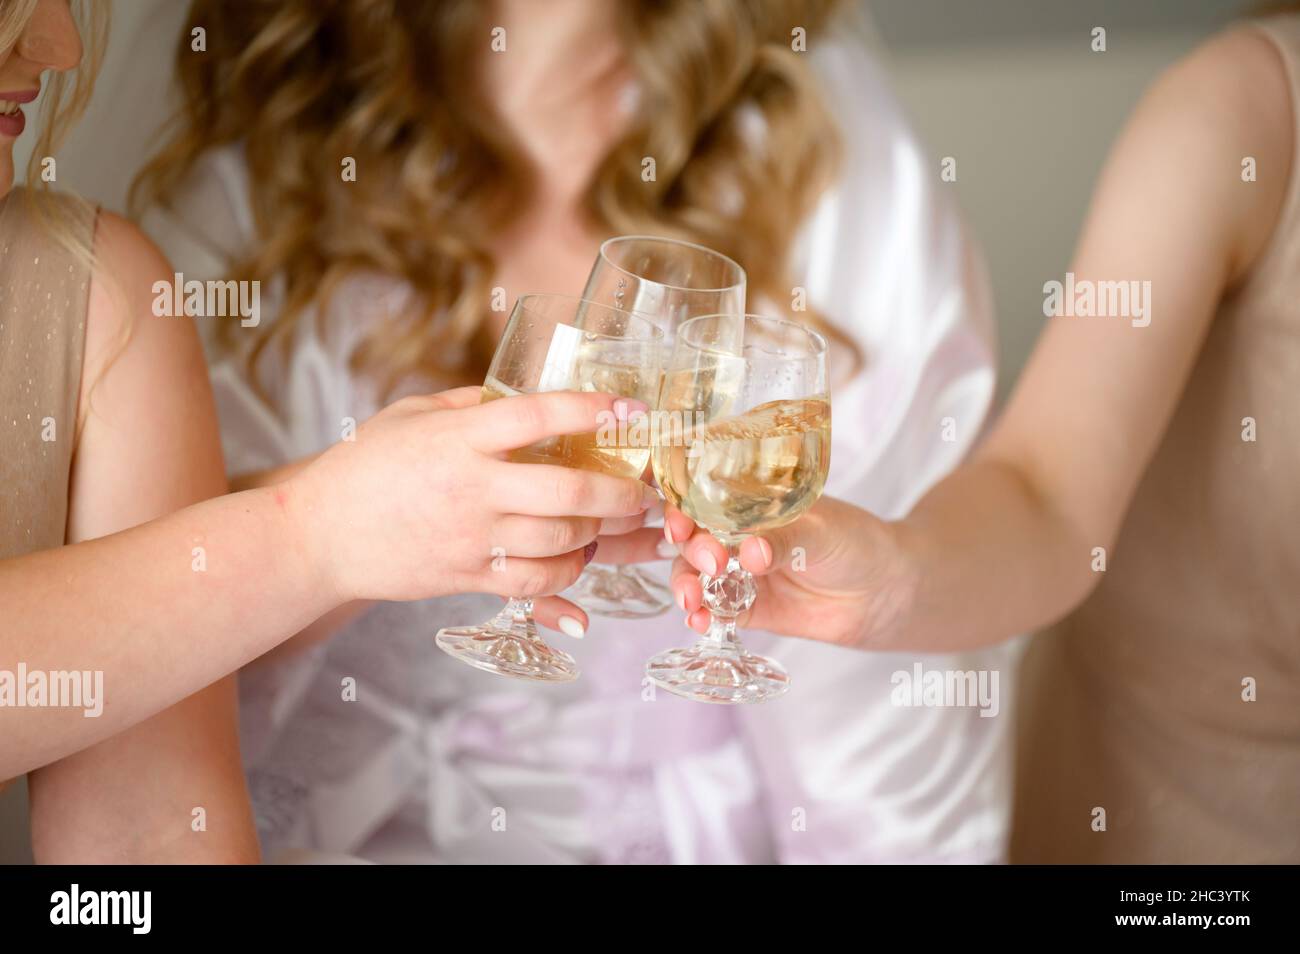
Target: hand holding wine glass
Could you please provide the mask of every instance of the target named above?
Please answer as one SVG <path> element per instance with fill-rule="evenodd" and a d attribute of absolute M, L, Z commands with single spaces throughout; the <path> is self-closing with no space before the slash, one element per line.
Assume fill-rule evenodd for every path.
<path fill-rule="evenodd" d="M 541 484 L 567 481 L 568 490 L 549 500 L 555 512 L 586 515 L 591 505 L 580 493 L 582 471 L 639 486 L 643 509 L 660 498 L 654 490 L 638 481 L 650 457 L 649 425 L 642 413 L 639 428 L 632 409 L 644 412 L 655 398 L 660 382 L 662 331 L 648 319 L 606 305 L 560 295 L 524 295 L 518 300 L 492 361 L 482 389 L 483 407 L 521 408 L 550 391 L 600 392 L 615 410 L 606 420 L 543 439 L 509 441 L 511 466 L 533 471 Z M 499 615 L 482 624 L 440 629 L 436 637 L 437 646 L 464 663 L 497 674 L 542 681 L 567 681 L 577 678 L 578 668 L 571 655 L 550 646 L 538 636 L 533 618 L 532 591 L 518 591 Z M 514 555 L 503 548 L 502 556 L 508 561 Z M 536 495 L 520 489 L 523 498 Z"/>
<path fill-rule="evenodd" d="M 712 571 L 701 576 L 702 598 L 712 615 L 706 636 L 693 647 L 666 651 L 647 662 L 647 676 L 666 690 L 699 701 L 726 703 L 758 702 L 787 691 L 790 679 L 778 662 L 745 651 L 736 634 L 737 618 L 753 604 L 756 591 L 752 576 L 739 561 L 738 552 L 748 536 L 790 524 L 811 507 L 823 489 L 829 466 L 831 416 L 823 337 L 797 322 L 754 316 L 716 315 L 693 319 L 680 326 L 662 387 L 653 462 L 656 477 L 668 501 L 715 536 L 726 553 L 710 557 Z"/>
<path fill-rule="evenodd" d="M 906 614 L 914 589 L 895 524 L 887 523 L 862 508 L 824 495 L 797 522 L 745 539 L 738 551 L 739 564 L 754 576 L 757 594 L 752 608 L 737 618 L 738 625 L 788 636 L 801 637 L 852 648 L 886 647 Z M 706 633 L 712 621 L 698 576 L 724 564 L 728 554 L 713 536 L 680 511 L 669 506 L 665 516 L 665 537 L 680 548 L 681 554 L 674 563 L 670 581 L 676 604 L 687 614 L 687 624 L 698 633 Z"/>
<path fill-rule="evenodd" d="M 563 590 L 581 573 L 584 547 L 595 539 L 603 520 L 639 515 L 654 497 L 639 480 L 598 473 L 516 465 L 501 459 L 511 448 L 591 429 L 608 417 L 638 409 L 607 393 L 560 393 L 530 396 L 515 402 L 479 405 L 477 388 L 398 400 L 361 426 L 354 441 L 340 442 L 272 489 L 285 514 L 304 530 L 303 555 L 317 564 L 337 603 L 358 599 L 413 600 L 459 592 L 538 595 Z M 494 560 L 494 547 L 510 555 L 506 560 Z"/>

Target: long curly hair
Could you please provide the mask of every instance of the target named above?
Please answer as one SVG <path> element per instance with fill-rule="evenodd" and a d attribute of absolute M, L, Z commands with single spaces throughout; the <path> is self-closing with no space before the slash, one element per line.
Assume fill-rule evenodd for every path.
<path fill-rule="evenodd" d="M 365 270 L 399 278 L 412 289 L 411 310 L 371 329 L 351 357 L 352 371 L 377 380 L 387 392 L 408 374 L 455 384 L 481 380 L 487 355 L 482 346 L 494 269 L 489 243 L 527 203 L 536 177 L 528 159 L 475 82 L 478 59 L 490 41 L 489 5 L 475 0 L 193 0 L 175 60 L 183 102 L 163 146 L 134 182 L 131 202 L 136 211 L 151 201 L 166 205 L 205 150 L 230 143 L 244 144 L 259 242 L 231 277 L 283 282 L 282 313 L 247 340 L 250 365 L 276 339 L 286 344 L 311 307 L 323 308 L 342 280 Z M 582 210 L 596 229 L 612 234 L 654 234 L 691 240 L 729 254 L 747 270 L 751 294 L 778 306 L 792 301 L 787 262 L 797 230 L 837 170 L 840 137 L 803 55 L 791 47 L 800 27 L 810 48 L 835 14 L 840 0 L 618 0 L 619 39 L 640 92 L 636 116 L 596 169 L 587 187 Z M 197 26 L 206 30 L 207 53 L 190 52 L 191 33 Z M 359 175 L 344 183 L 340 157 L 354 157 Z M 810 311 L 797 315 L 839 338 L 822 317 Z M 642 159 L 655 157 L 655 181 L 642 180 Z M 755 110 L 764 133 L 755 138 Z"/>

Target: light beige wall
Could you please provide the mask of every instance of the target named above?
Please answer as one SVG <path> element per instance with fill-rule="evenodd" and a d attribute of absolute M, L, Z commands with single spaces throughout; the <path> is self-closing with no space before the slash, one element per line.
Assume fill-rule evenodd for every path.
<path fill-rule="evenodd" d="M 1042 326 L 1043 283 L 1065 272 L 1093 186 L 1110 145 L 1145 87 L 1157 73 L 1201 40 L 1201 32 L 1115 34 L 1111 32 L 1106 53 L 1092 53 L 1087 33 L 1069 40 L 956 49 L 923 49 L 888 55 L 898 92 L 935 162 L 936 178 L 941 156 L 957 159 L 956 195 L 989 262 L 998 309 L 1002 370 L 999 393 L 1005 396 Z"/>

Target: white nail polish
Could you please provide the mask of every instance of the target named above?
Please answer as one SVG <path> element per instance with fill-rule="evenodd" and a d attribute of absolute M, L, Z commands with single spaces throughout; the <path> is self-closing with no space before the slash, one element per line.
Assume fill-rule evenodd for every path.
<path fill-rule="evenodd" d="M 563 615 L 559 617 L 558 624 L 560 630 L 565 634 L 575 639 L 582 639 L 585 635 L 585 629 L 579 620 L 571 616 Z"/>
<path fill-rule="evenodd" d="M 656 548 L 656 552 L 661 559 L 669 560 L 674 559 L 679 555 L 679 549 L 677 545 L 670 543 L 665 539 L 658 542 Z"/>
<path fill-rule="evenodd" d="M 717 575 L 717 564 L 711 554 L 706 551 L 701 553 L 700 566 L 705 574 L 712 577 Z"/>

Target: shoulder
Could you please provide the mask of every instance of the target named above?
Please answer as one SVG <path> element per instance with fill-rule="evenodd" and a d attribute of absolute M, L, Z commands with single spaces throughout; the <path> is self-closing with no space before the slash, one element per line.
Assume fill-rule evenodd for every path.
<path fill-rule="evenodd" d="M 1296 116 L 1287 59 L 1277 41 L 1271 37 L 1267 21 L 1237 25 L 1215 36 L 1164 71 L 1145 93 L 1124 134 L 1120 170 L 1132 170 L 1135 181 L 1162 180 L 1161 188 L 1177 189 L 1218 211 L 1231 243 L 1230 275 L 1240 276 L 1267 243 L 1280 217 L 1291 178 L 1296 129 Z M 1135 169 L 1136 162 L 1146 167 L 1140 175 Z"/>
<path fill-rule="evenodd" d="M 867 342 L 897 350 L 907 342 L 934 341 L 958 325 L 984 340 L 983 354 L 987 359 L 992 353 L 993 327 L 982 257 L 965 228 L 941 162 L 929 154 L 915 132 L 886 71 L 862 35 L 852 29 L 820 46 L 810 55 L 827 107 L 837 120 L 844 148 L 839 178 L 825 194 L 801 232 L 796 261 L 812 297 L 843 327 Z"/>
<path fill-rule="evenodd" d="M 850 29 L 842 37 L 825 42 L 810 54 L 810 62 L 819 83 L 826 107 L 835 119 L 845 149 L 840 187 L 873 188 L 882 193 L 886 192 L 890 182 L 924 161 L 924 155 L 887 72 L 872 52 L 865 39 Z"/>
<path fill-rule="evenodd" d="M 1212 37 L 1162 73 L 1145 94 L 1141 108 L 1158 117 L 1202 128 L 1219 139 L 1241 138 L 1264 141 L 1269 133 L 1288 146 L 1293 136 L 1294 117 L 1286 62 L 1277 42 L 1272 39 L 1265 23 L 1240 24 Z"/>
<path fill-rule="evenodd" d="M 133 328 L 140 303 L 148 300 L 156 283 L 170 277 L 166 259 L 158 248 L 139 227 L 115 213 L 101 211 L 97 219 L 94 232 L 90 296 L 88 304 L 87 348 L 88 354 L 107 341 L 124 335 Z"/>
<path fill-rule="evenodd" d="M 123 372 L 113 377 L 130 379 L 117 387 L 146 387 L 165 377 L 178 365 L 202 367 L 201 351 L 192 321 L 182 318 L 161 317 L 154 314 L 153 303 L 162 288 L 170 289 L 173 276 L 166 257 L 138 226 L 114 213 L 100 211 L 95 227 L 93 247 L 94 258 L 87 309 L 85 362 L 82 384 L 97 382 L 118 364 Z M 83 398 L 90 389 L 83 386 Z"/>
<path fill-rule="evenodd" d="M 850 245 L 857 259 L 866 254 L 908 254 L 931 265 L 959 267 L 968 249 L 950 184 L 945 183 L 942 164 L 931 156 L 916 133 L 886 70 L 858 29 L 846 29 L 841 35 L 817 48 L 811 56 L 825 103 L 837 122 L 843 147 L 839 178 L 823 197 L 809 226 L 823 246 Z"/>
<path fill-rule="evenodd" d="M 101 212 L 96 225 L 79 413 L 83 423 L 74 460 L 68 539 L 89 539 L 132 526 L 225 489 L 215 414 L 198 339 L 192 320 L 157 314 L 152 308 L 158 284 L 169 285 L 173 277 L 165 257 L 137 226 L 115 214 Z"/>
<path fill-rule="evenodd" d="M 166 259 L 156 245 L 138 226 L 118 214 L 101 210 L 96 222 L 94 238 L 95 265 L 92 271 L 93 280 L 102 285 L 106 280 L 116 279 L 127 285 L 132 280 L 155 275 L 167 271 Z"/>

